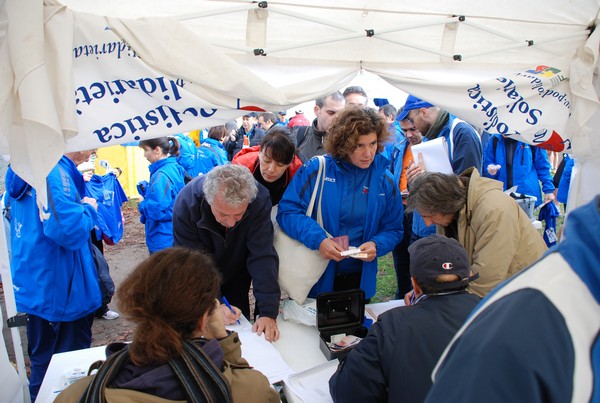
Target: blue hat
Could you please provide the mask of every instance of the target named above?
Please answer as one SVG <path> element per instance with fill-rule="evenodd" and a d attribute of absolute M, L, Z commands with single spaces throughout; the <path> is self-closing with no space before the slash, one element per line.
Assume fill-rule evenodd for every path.
<path fill-rule="evenodd" d="M 250 112 L 245 114 L 242 116 L 252 117 L 256 118 L 257 116 L 258 115 L 254 112 Z"/>
<path fill-rule="evenodd" d="M 405 103 L 401 112 L 395 120 L 400 121 L 405 120 L 411 110 L 423 108 L 428 108 L 433 106 L 433 105 L 414 96 L 413 95 L 409 95 Z"/>

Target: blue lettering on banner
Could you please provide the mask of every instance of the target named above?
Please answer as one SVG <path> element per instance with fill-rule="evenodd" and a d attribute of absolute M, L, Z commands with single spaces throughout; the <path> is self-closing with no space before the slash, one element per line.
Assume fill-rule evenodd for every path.
<path fill-rule="evenodd" d="M 472 108 L 479 110 L 484 114 L 484 121 L 482 125 L 486 131 L 502 134 L 514 134 L 521 135 L 518 131 L 511 129 L 508 123 L 501 120 L 498 108 L 493 101 L 485 97 L 479 83 L 474 86 L 467 89 L 467 94 L 473 101 Z M 503 105 L 511 115 L 517 114 L 523 116 L 526 124 L 533 126 L 538 123 L 543 114 L 542 110 L 531 107 L 525 98 L 518 92 L 516 83 L 509 78 L 500 77 L 495 79 L 502 84 L 496 91 L 502 91 L 506 96 L 509 101 L 506 105 Z M 525 77 L 530 80 L 531 89 L 537 92 L 541 98 L 551 97 L 555 99 L 568 109 L 570 108 L 570 102 L 566 93 L 550 89 L 544 88 L 544 83 L 540 78 L 535 76 L 535 74 L 541 74 L 549 80 L 551 85 L 556 86 L 559 82 L 569 79 L 560 74 L 560 70 L 546 67 L 547 66 L 538 66 L 544 69 L 537 73 L 532 70 L 525 73 L 517 73 L 517 76 Z M 534 142 L 544 142 L 547 135 L 545 129 L 534 136 Z"/>
<path fill-rule="evenodd" d="M 138 56 L 133 48 L 123 40 L 116 42 L 110 42 L 106 43 L 77 46 L 73 48 L 73 55 L 75 59 L 82 57 L 94 57 L 97 59 L 104 55 L 116 56 L 117 60 L 125 56 L 135 58 Z"/>
<path fill-rule="evenodd" d="M 162 77 L 155 78 L 140 78 L 136 80 L 127 80 L 119 79 L 112 81 L 95 82 L 85 86 L 78 87 L 75 92 L 76 99 L 75 100 L 76 105 L 83 103 L 89 105 L 95 100 L 101 99 L 108 95 L 112 97 L 115 104 L 120 102 L 119 98 L 129 90 L 140 90 L 149 96 L 160 95 L 166 101 L 176 101 L 181 99 L 181 95 L 179 89 L 184 87 L 184 81 L 181 79 L 173 80 Z M 83 112 L 77 110 L 78 115 Z"/>
<path fill-rule="evenodd" d="M 168 129 L 174 126 L 180 126 L 184 120 L 182 114 L 188 114 L 196 117 L 200 116 L 206 118 L 213 116 L 217 111 L 217 109 L 187 108 L 182 113 L 166 105 L 161 105 L 149 111 L 144 116 L 140 115 L 129 118 L 121 122 L 116 122 L 93 131 L 101 143 L 107 143 L 124 137 L 128 135 L 134 135 L 133 140 L 140 140 L 141 136 L 134 134 L 139 130 L 146 132 L 149 127 L 164 123 Z"/>

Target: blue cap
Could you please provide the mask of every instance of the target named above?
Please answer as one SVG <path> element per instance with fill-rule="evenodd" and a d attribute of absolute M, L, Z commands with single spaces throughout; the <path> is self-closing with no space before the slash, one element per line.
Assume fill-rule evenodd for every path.
<path fill-rule="evenodd" d="M 423 108 L 428 108 L 433 106 L 433 105 L 414 96 L 413 95 L 409 95 L 405 103 L 401 112 L 395 120 L 400 121 L 405 120 L 411 110 Z"/>
<path fill-rule="evenodd" d="M 245 114 L 242 116 L 252 117 L 256 118 L 257 116 L 258 115 L 254 112 L 250 112 Z"/>

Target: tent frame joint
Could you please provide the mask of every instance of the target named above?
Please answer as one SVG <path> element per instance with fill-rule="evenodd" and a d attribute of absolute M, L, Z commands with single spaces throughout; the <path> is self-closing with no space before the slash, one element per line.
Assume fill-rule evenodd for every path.
<path fill-rule="evenodd" d="M 253 50 L 254 55 L 257 56 L 265 56 L 267 55 L 264 49 L 260 48 L 257 48 Z"/>
<path fill-rule="evenodd" d="M 262 1 L 258 2 L 258 7 L 261 8 L 265 9 L 268 8 L 268 2 L 266 1 Z"/>
<path fill-rule="evenodd" d="M 462 61 L 462 55 L 458 54 L 454 54 L 456 55 L 453 55 L 453 60 L 456 61 Z"/>
<path fill-rule="evenodd" d="M 368 37 L 372 37 L 376 34 L 375 33 L 374 29 L 366 29 L 365 32 L 366 32 L 366 36 Z"/>

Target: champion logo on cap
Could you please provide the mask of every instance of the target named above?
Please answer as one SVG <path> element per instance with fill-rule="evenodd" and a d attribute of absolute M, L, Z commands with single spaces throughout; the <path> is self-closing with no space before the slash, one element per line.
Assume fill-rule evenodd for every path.
<path fill-rule="evenodd" d="M 450 262 L 446 262 L 442 264 L 442 268 L 446 270 L 452 270 L 453 268 L 453 264 Z"/>

